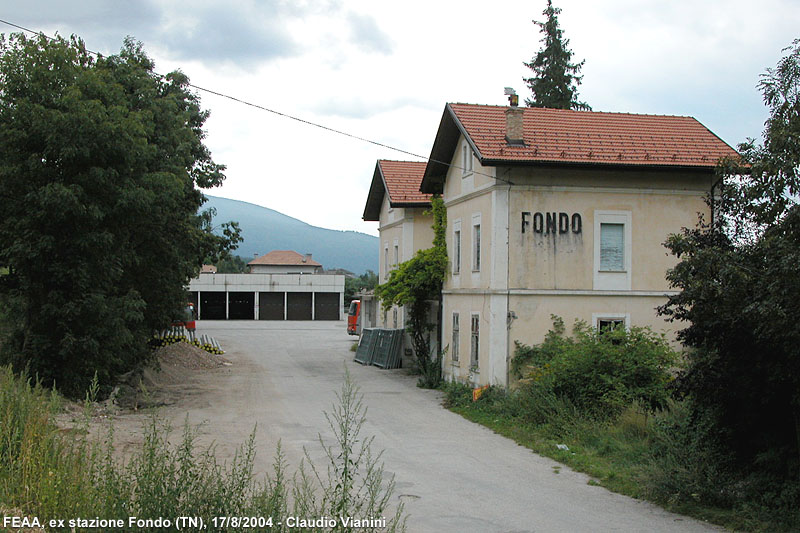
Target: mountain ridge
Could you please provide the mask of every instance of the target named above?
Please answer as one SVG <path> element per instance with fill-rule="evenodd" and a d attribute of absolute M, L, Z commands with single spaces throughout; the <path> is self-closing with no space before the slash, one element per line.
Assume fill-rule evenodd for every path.
<path fill-rule="evenodd" d="M 293 250 L 302 254 L 309 253 L 313 254 L 313 259 L 321 263 L 325 269 L 342 268 L 360 275 L 368 270 L 377 272 L 379 240 L 374 236 L 351 230 L 336 230 L 315 226 L 272 209 L 248 202 L 206 195 L 207 201 L 200 210 L 213 208 L 217 211 L 212 223 L 218 225 L 228 221 L 239 222 L 244 240 L 233 253 L 249 260 L 256 256 L 261 256 L 273 250 Z"/>

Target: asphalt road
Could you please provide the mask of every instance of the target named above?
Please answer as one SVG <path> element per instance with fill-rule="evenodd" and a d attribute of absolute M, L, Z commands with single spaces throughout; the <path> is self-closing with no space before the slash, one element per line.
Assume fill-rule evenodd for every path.
<path fill-rule="evenodd" d="M 441 407 L 441 393 L 416 388 L 416 379 L 401 370 L 388 371 L 355 363 L 350 348 L 355 339 L 346 334 L 344 322 L 198 322 L 198 333 L 214 335 L 233 364 L 187 385 L 188 397 L 167 412 L 179 424 L 186 416 L 193 423 L 202 423 L 202 439 L 215 442 L 221 454 L 230 454 L 257 427 L 256 473 L 262 474 L 270 469 L 278 440 L 294 470 L 307 448 L 314 462 L 325 465 L 317 436 L 330 443 L 333 438 L 322 411 L 330 411 L 348 371 L 360 389 L 368 412 L 362 436 L 374 436 L 373 452 L 382 450 L 386 472 L 394 475 L 397 488 L 395 496 L 405 502 L 409 532 L 509 532 L 654 531 L 697 532 L 721 529 L 588 484 L 588 477 L 532 452 Z"/>

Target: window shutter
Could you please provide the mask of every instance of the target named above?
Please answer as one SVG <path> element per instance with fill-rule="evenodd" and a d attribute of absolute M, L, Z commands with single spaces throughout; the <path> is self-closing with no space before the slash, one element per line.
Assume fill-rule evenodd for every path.
<path fill-rule="evenodd" d="M 600 224 L 601 235 L 600 236 L 600 270 L 607 271 L 624 271 L 624 224 Z"/>

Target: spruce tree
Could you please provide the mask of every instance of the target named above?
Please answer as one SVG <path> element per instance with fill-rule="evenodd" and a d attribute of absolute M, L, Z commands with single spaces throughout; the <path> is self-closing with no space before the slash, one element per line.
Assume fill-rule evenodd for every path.
<path fill-rule="evenodd" d="M 572 51 L 568 48 L 569 40 L 563 37 L 563 31 L 559 26 L 557 15 L 562 11 L 552 5 L 552 0 L 548 0 L 547 7 L 543 12 L 546 17 L 545 22 L 533 21 L 539 28 L 543 36 L 541 40 L 542 47 L 530 63 L 523 63 L 535 73 L 532 77 L 523 79 L 534 94 L 532 99 L 526 99 L 526 105 L 530 107 L 542 107 L 563 109 L 592 110 L 589 105 L 577 100 L 577 86 L 582 82 L 582 77 L 579 73 L 585 62 L 572 63 Z"/>

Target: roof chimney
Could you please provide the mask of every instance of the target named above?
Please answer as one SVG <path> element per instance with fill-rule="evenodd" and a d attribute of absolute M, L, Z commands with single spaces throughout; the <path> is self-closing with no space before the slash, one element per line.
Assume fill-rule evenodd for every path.
<path fill-rule="evenodd" d="M 509 87 L 504 87 L 504 94 L 508 96 L 509 105 L 513 107 L 518 107 L 518 96 L 513 88 Z"/>
<path fill-rule="evenodd" d="M 306 253 L 305 256 L 302 261 L 305 263 L 312 260 L 312 254 L 310 253 Z"/>
<path fill-rule="evenodd" d="M 505 138 L 507 143 L 510 145 L 524 146 L 524 135 L 523 120 L 524 110 L 518 107 L 518 96 L 513 88 L 507 86 L 504 92 L 509 98 L 509 107 L 505 110 L 506 122 L 506 133 Z"/>

